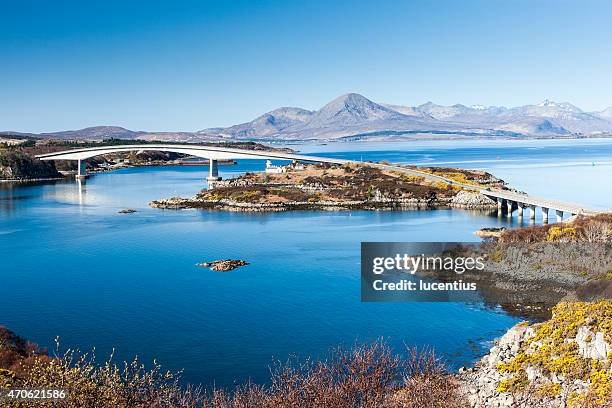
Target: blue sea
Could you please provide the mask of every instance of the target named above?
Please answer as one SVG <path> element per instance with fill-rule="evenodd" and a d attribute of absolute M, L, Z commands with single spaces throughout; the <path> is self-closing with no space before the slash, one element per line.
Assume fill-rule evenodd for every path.
<path fill-rule="evenodd" d="M 248 214 L 198 210 L 163 210 L 147 207 L 151 200 L 174 196 L 191 196 L 206 186 L 207 167 L 190 166 L 138 167 L 94 175 L 81 183 L 73 180 L 24 184 L 0 183 L 0 277 L 3 289 L 0 298 L 0 323 L 40 345 L 52 347 L 58 335 L 63 348 L 95 349 L 102 360 L 115 348 L 115 359 L 128 359 L 136 355 L 145 362 L 157 359 L 167 370 L 183 370 L 184 381 L 225 387 L 249 379 L 266 382 L 272 362 L 293 357 L 324 357 L 332 347 L 384 338 L 399 351 L 405 345 L 432 346 L 455 368 L 474 360 L 490 346 L 490 342 L 521 319 L 479 303 L 361 303 L 360 298 L 360 242 L 365 241 L 475 241 L 474 231 L 485 226 L 516 226 L 518 221 L 462 210 L 386 212 L 297 212 L 262 214 Z M 483 169 L 534 195 L 576 202 L 598 209 L 612 208 L 612 139 L 581 140 L 384 142 L 291 146 L 305 153 L 355 159 Z M 200 262 L 226 258 L 245 259 L 251 264 L 227 273 L 217 273 L 195 265 Z M 265 168 L 263 161 L 241 160 L 237 165 L 220 167 L 221 176 L 228 177 Z M 138 210 L 133 214 L 117 214 L 124 207 Z"/>

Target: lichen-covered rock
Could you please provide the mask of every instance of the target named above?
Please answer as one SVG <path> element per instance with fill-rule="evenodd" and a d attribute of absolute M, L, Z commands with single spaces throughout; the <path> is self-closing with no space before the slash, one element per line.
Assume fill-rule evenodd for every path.
<path fill-rule="evenodd" d="M 604 300 L 594 303 L 585 302 L 561 303 L 554 308 L 552 318 L 545 322 L 532 325 L 522 323 L 510 329 L 472 370 L 461 369 L 459 376 L 463 382 L 463 391 L 472 407 L 557 407 L 578 406 L 588 400 L 592 407 L 612 406 L 612 301 Z"/>
<path fill-rule="evenodd" d="M 581 356 L 585 358 L 592 358 L 601 360 L 607 362 L 612 356 L 612 347 L 605 340 L 605 336 L 603 332 L 599 332 L 595 333 L 585 326 L 581 326 L 578 330 L 575 340 L 578 346 L 578 351 Z"/>

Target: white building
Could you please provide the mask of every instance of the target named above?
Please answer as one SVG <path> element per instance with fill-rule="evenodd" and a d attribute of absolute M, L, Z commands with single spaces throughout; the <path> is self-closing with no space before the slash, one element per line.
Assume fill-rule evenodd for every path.
<path fill-rule="evenodd" d="M 275 174 L 279 173 L 283 173 L 287 170 L 282 166 L 273 165 L 271 161 L 272 160 L 266 160 L 266 164 L 265 173 L 271 173 Z"/>

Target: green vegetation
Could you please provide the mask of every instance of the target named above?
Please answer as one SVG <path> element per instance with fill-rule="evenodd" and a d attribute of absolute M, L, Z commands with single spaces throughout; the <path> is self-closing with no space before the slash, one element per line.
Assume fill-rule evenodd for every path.
<path fill-rule="evenodd" d="M 62 175 L 57 171 L 53 162 L 40 161 L 21 151 L 12 149 L 0 150 L 0 179 L 26 179 L 49 178 L 62 177 Z"/>

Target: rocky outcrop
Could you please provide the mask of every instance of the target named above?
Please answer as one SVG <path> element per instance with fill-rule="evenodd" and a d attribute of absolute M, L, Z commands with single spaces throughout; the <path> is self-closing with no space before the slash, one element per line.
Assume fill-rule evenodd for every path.
<path fill-rule="evenodd" d="M 149 203 L 150 207 L 164 209 L 181 209 L 194 208 L 215 209 L 227 211 L 254 212 L 272 212 L 298 210 L 319 210 L 330 211 L 353 210 L 407 210 L 439 208 L 449 208 L 450 200 L 442 199 L 435 200 L 413 199 L 389 199 L 381 198 L 370 200 L 321 201 L 294 201 L 270 203 L 256 203 L 240 202 L 227 199 L 211 200 L 202 199 L 198 197 L 188 198 L 173 197 L 168 199 L 155 200 Z"/>
<path fill-rule="evenodd" d="M 62 174 L 58 172 L 53 162 L 49 161 L 40 161 L 25 153 L 18 151 L 13 151 L 9 150 L 5 151 L 0 150 L 0 180 L 33 180 L 46 179 L 63 178 Z"/>
<path fill-rule="evenodd" d="M 463 390 L 471 406 L 476 408 L 495 407 L 512 407 L 515 402 L 515 397 L 510 393 L 499 392 L 498 389 L 503 377 L 496 365 L 501 362 L 507 362 L 514 357 L 520 348 L 527 339 L 533 337 L 534 331 L 530 327 L 515 326 L 500 338 L 486 356 L 472 369 L 460 368 L 460 377 L 463 382 Z"/>
<path fill-rule="evenodd" d="M 453 198 L 451 202 L 454 207 L 474 209 L 496 209 L 497 205 L 496 201 L 482 194 L 474 192 L 466 191 L 460 191 Z"/>
<path fill-rule="evenodd" d="M 579 406 L 587 400 L 594 407 L 612 406 L 612 350 L 611 346 L 612 324 L 612 301 L 608 300 L 595 303 L 562 303 L 553 309 L 553 316 L 549 321 L 532 325 L 521 323 L 508 330 L 473 369 L 461 368 L 459 374 L 462 384 L 462 390 L 473 408 L 498 407 L 556 407 Z"/>
<path fill-rule="evenodd" d="M 210 262 L 204 262 L 197 264 L 197 266 L 208 267 L 213 271 L 221 272 L 225 272 L 230 271 L 242 266 L 248 265 L 247 261 L 241 260 L 226 259 L 228 260 L 217 260 Z"/>
<path fill-rule="evenodd" d="M 502 233 L 507 230 L 506 229 L 505 227 L 485 227 L 487 228 L 482 228 L 479 230 L 475 232 L 475 235 L 482 238 L 500 238 Z"/>

